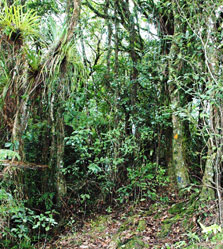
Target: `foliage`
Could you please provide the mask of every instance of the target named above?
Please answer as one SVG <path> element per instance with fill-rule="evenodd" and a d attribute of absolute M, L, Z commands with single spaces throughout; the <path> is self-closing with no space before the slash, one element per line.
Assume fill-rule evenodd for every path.
<path fill-rule="evenodd" d="M 185 196 L 193 202 L 201 188 L 201 201 L 217 197 L 219 220 L 222 221 L 222 131 L 223 127 L 222 90 L 222 5 L 211 1 L 198 1 L 191 4 L 191 1 L 166 0 L 158 1 L 121 0 L 60 2 L 52 0 L 26 1 L 25 6 L 19 2 L 1 1 L 0 6 L 0 143 L 8 149 L 0 149 L 0 160 L 11 159 L 26 161 L 30 167 L 18 170 L 0 180 L 3 187 L 0 193 L 1 220 L 4 224 L 1 235 L 8 247 L 15 244 L 27 246 L 49 234 L 51 230 L 72 217 L 72 222 L 93 212 L 105 211 L 112 215 L 114 208 L 133 203 L 144 206 L 152 203 L 167 205 L 169 200 L 176 202 L 168 210 L 169 219 L 163 218 L 162 223 L 164 229 L 159 233 L 163 240 L 174 223 L 180 222 L 184 213 L 190 220 L 196 204 L 186 210 L 183 203 L 179 203 L 175 195 Z M 134 236 L 119 241 L 120 246 L 144 247 Z M 220 225 L 199 225 L 207 234 L 220 232 Z M 203 241 L 200 235 L 191 230 L 184 236 L 192 242 Z M 133 219 L 138 224 L 136 229 L 139 234 L 146 225 L 139 220 Z M 186 239 L 174 242 L 176 249 L 185 246 Z M 197 187 L 193 194 L 192 181 Z M 161 215 L 157 209 L 156 216 Z M 167 248 L 173 246 L 166 243 Z"/>
<path fill-rule="evenodd" d="M 121 202 L 119 203 L 127 202 L 133 198 L 133 200 L 138 201 L 148 201 L 149 199 L 153 200 L 153 201 L 157 199 L 157 195 L 156 193 L 157 189 L 159 186 L 163 187 L 166 185 L 167 181 L 165 174 L 165 170 L 153 163 L 147 163 L 147 164 L 140 167 L 135 168 L 137 169 L 127 168 L 128 174 L 128 178 L 129 184 L 118 189 L 117 192 L 119 193 L 119 197 L 117 199 Z"/>
<path fill-rule="evenodd" d="M 6 149 L 0 149 L 0 160 L 10 159 L 17 158 L 19 160 L 21 159 L 18 153 L 14 151 Z"/>
<path fill-rule="evenodd" d="M 8 6 L 6 2 L 5 5 L 3 9 L 0 14 L 0 28 L 3 29 L 3 33 L 4 33 L 10 38 L 15 40 L 19 38 L 19 36 L 23 36 L 23 38 L 30 36 L 37 37 L 39 37 L 39 17 L 38 17 L 36 12 L 32 10 L 27 10 L 25 13 L 25 7 L 20 5 L 13 5 L 9 7 Z M 16 36 L 14 37 L 11 36 Z"/>
<path fill-rule="evenodd" d="M 33 241 L 38 241 L 43 233 L 47 234 L 48 231 L 54 227 L 57 223 L 53 217 L 55 213 L 55 210 L 48 211 L 44 213 L 39 214 L 35 214 L 35 212 L 30 209 L 25 207 L 23 202 L 17 200 L 13 198 L 12 194 L 6 192 L 4 188 L 0 188 L 0 213 L 1 221 L 0 219 L 1 228 L 0 237 L 4 244 L 9 242 L 7 241 L 11 241 L 10 245 L 14 244 L 17 245 L 24 243 L 22 242 L 30 243 Z M 36 233 L 33 231 L 39 231 Z"/>

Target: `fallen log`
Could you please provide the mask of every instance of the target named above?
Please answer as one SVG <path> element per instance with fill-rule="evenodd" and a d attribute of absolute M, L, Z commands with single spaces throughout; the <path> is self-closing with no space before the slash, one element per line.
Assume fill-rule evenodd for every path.
<path fill-rule="evenodd" d="M 18 161 L 2 160 L 0 160 L 0 166 L 11 167 L 26 168 L 35 170 L 36 169 L 41 169 L 48 168 L 48 165 L 41 165 L 33 163 Z"/>
<path fill-rule="evenodd" d="M 9 168 L 13 167 L 25 169 L 33 169 L 31 170 L 42 169 L 40 170 L 48 168 L 48 165 L 41 165 L 33 163 L 19 161 L 1 160 L 0 161 L 0 166 L 4 166 L 5 167 L 0 173 L 0 179 L 2 179 L 6 173 L 9 169 Z"/>

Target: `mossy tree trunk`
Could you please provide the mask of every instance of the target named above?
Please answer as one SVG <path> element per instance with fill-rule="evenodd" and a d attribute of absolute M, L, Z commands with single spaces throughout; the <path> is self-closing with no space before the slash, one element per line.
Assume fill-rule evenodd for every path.
<path fill-rule="evenodd" d="M 161 56 L 166 57 L 164 56 L 169 56 L 172 42 L 171 36 L 172 38 L 174 34 L 174 23 L 173 10 L 167 10 L 166 3 L 169 1 L 163 1 L 163 10 L 161 13 L 157 13 L 156 19 L 158 24 L 157 28 L 159 32 L 158 32 L 161 42 Z M 173 145 L 172 137 L 173 129 L 171 125 L 166 126 L 168 127 L 163 127 L 163 132 L 165 139 L 166 146 L 165 151 L 165 158 L 168 169 L 168 175 L 172 186 L 175 186 L 176 180 L 175 170 L 172 163 Z M 169 73 L 169 62 L 167 58 L 166 58 L 164 63 L 161 66 L 161 71 L 163 75 L 163 81 L 161 84 L 161 92 L 160 105 L 165 107 L 169 109 L 171 103 L 170 94 L 170 88 L 168 87 Z M 167 118 L 169 123 L 172 123 L 172 117 Z"/>
<path fill-rule="evenodd" d="M 64 129 L 64 125 L 63 110 L 62 106 L 63 104 L 62 100 L 64 95 L 64 91 L 58 87 L 59 96 L 55 96 L 55 91 L 53 94 L 52 92 L 51 100 L 51 104 L 50 108 L 51 108 L 50 114 L 51 120 L 51 137 L 52 135 L 50 154 L 50 166 L 52 173 L 52 180 L 55 186 L 57 195 L 56 197 L 58 205 L 59 204 L 61 199 L 66 195 L 67 190 L 66 183 L 62 170 L 63 170 L 64 163 L 64 136 L 65 138 Z M 63 84 L 61 84 L 62 86 L 63 88 Z"/>
<path fill-rule="evenodd" d="M 207 158 L 205 166 L 205 169 L 202 181 L 203 185 L 200 197 L 201 199 L 202 200 L 215 199 L 214 179 L 214 174 L 215 176 L 214 169 L 214 164 L 213 164 L 215 156 L 212 149 L 211 140 L 209 140 L 208 143 L 208 149 Z"/>
<path fill-rule="evenodd" d="M 218 201 L 219 207 L 219 220 L 222 224 L 222 190 L 221 186 L 222 168 L 223 144 L 222 132 L 223 124 L 222 102 L 223 101 L 219 100 L 219 105 L 212 103 L 210 111 L 210 136 L 208 142 L 208 148 L 207 157 L 204 174 L 202 179 L 203 185 L 200 197 L 202 201 L 206 200 L 215 199 L 215 195 Z"/>
<path fill-rule="evenodd" d="M 6 93 L 4 97 L 4 103 L 3 110 L 6 127 L 8 128 L 10 135 L 12 146 L 14 151 L 18 152 L 21 161 L 25 162 L 26 158 L 24 146 L 24 135 L 27 127 L 30 111 L 30 107 L 28 103 L 30 99 L 30 92 L 32 85 L 28 79 L 29 67 L 25 52 L 23 41 L 21 36 L 20 39 L 15 41 L 11 41 L 8 47 L 8 59 L 11 56 L 15 58 L 15 60 L 8 60 L 8 66 L 13 68 L 10 79 L 10 85 L 5 87 Z M 14 181 L 17 192 L 19 198 L 23 198 L 27 191 L 25 190 L 24 185 L 24 169 L 16 169 L 13 174 Z M 17 160 L 15 157 L 11 160 Z"/>
<path fill-rule="evenodd" d="M 73 38 L 73 32 L 77 25 L 80 12 L 80 0 L 74 0 L 72 5 L 73 7 L 73 14 L 71 18 L 68 18 L 69 24 L 68 30 L 66 36 L 61 38 L 57 45 L 53 47 L 49 54 L 49 55 L 56 56 L 61 53 L 61 63 L 55 74 L 58 74 L 52 88 L 48 89 L 50 97 L 49 107 L 50 107 L 51 134 L 50 161 L 51 175 L 51 179 L 56 191 L 56 198 L 58 206 L 60 206 L 62 198 L 66 195 L 67 191 L 66 181 L 63 174 L 64 162 L 64 140 L 65 136 L 64 127 L 64 110 L 63 106 L 67 98 L 66 90 L 67 78 L 66 74 L 67 72 L 67 60 L 66 56 L 63 52 L 63 46 L 69 44 Z M 59 76 L 60 81 L 56 80 Z M 51 59 L 48 59 L 50 65 Z"/>
<path fill-rule="evenodd" d="M 28 64 L 26 61 L 22 61 L 21 64 L 22 66 L 21 71 L 21 75 L 18 75 L 17 80 L 17 81 L 21 81 L 18 90 L 16 98 L 17 105 L 17 109 L 15 113 L 15 115 L 12 132 L 12 142 L 14 146 L 14 150 L 18 152 L 20 156 L 22 161 L 26 160 L 23 135 L 25 134 L 25 131 L 28 123 L 29 113 L 29 108 L 28 104 L 29 98 L 29 91 L 26 90 L 29 88 L 28 77 Z"/>
<path fill-rule="evenodd" d="M 218 200 L 219 208 L 219 220 L 222 224 L 222 192 L 221 187 L 222 167 L 223 145 L 223 140 L 222 133 L 223 125 L 222 90 L 222 75 L 221 77 L 222 72 L 220 58 L 222 55 L 221 50 L 218 49 L 218 43 L 222 44 L 218 39 L 219 31 L 216 25 L 221 17 L 219 14 L 220 9 L 217 3 L 215 6 L 209 4 L 206 9 L 207 11 L 207 22 L 205 42 L 203 39 L 202 41 L 205 58 L 205 64 L 207 69 L 208 75 L 207 89 L 206 94 L 209 108 L 208 109 L 209 118 L 206 123 L 206 125 L 209 137 L 207 145 L 208 148 L 206 164 L 205 165 L 205 170 L 202 181 L 203 185 L 200 198 L 204 200 L 214 199 L 216 195 Z"/>
<path fill-rule="evenodd" d="M 170 178 L 176 177 L 177 185 L 179 189 L 186 187 L 189 183 L 189 179 L 188 168 L 186 162 L 185 144 L 184 133 L 184 126 L 179 114 L 179 109 L 181 106 L 181 98 L 182 98 L 180 90 L 180 83 L 178 77 L 182 69 L 183 65 L 180 55 L 181 55 L 181 49 L 180 45 L 182 45 L 181 39 L 181 35 L 184 30 L 184 24 L 181 20 L 179 15 L 176 10 L 177 8 L 175 0 L 173 1 L 174 13 L 174 33 L 170 50 L 169 73 L 169 81 L 168 79 L 169 87 L 170 98 L 172 113 L 172 125 L 173 129 L 172 138 L 172 159 L 169 164 L 169 174 Z"/>
<path fill-rule="evenodd" d="M 213 18 L 209 17 L 209 25 L 207 28 L 207 40 L 209 41 L 208 46 L 204 48 L 205 52 L 205 63 L 207 68 L 209 81 L 208 80 L 209 89 L 213 89 L 210 93 L 211 102 L 209 102 L 210 111 L 209 112 L 209 119 L 206 124 L 208 128 L 209 140 L 208 138 L 207 148 L 208 146 L 207 158 L 205 166 L 205 171 L 203 177 L 203 186 L 201 194 L 201 199 L 214 199 L 216 192 L 220 196 L 219 192 L 220 190 L 221 169 L 222 153 L 222 149 L 223 144 L 222 137 L 223 119 L 222 115 L 222 101 L 221 96 L 218 91 L 220 86 L 219 82 L 219 57 L 220 55 L 214 45 L 215 41 L 216 42 L 214 34 L 218 31 L 215 29 L 214 22 L 215 16 L 211 16 Z"/>

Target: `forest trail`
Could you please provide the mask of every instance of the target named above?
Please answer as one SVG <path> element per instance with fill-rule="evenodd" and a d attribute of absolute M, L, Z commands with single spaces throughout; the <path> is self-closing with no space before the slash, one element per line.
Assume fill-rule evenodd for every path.
<path fill-rule="evenodd" d="M 190 234 L 199 232 L 199 228 L 196 224 L 196 213 L 193 213 L 193 209 L 188 208 L 189 203 L 185 203 L 185 201 L 179 200 L 171 204 L 166 204 L 159 202 L 149 205 L 143 204 L 136 206 L 129 206 L 123 211 L 116 211 L 109 214 L 99 215 L 85 222 L 81 230 L 74 232 L 68 231 L 58 239 L 45 248 L 83 249 L 104 248 L 117 249 L 125 248 L 129 249 L 138 248 L 185 248 L 189 242 L 187 230 L 192 227 Z M 206 244 L 204 248 L 209 248 Z"/>
<path fill-rule="evenodd" d="M 0 0 L 0 249 L 93 248 L 159 248 L 163 249 L 182 248 L 223 248 L 223 79 L 222 75 L 223 61 L 223 1 L 149 0 L 118 0 L 18 1 Z"/>

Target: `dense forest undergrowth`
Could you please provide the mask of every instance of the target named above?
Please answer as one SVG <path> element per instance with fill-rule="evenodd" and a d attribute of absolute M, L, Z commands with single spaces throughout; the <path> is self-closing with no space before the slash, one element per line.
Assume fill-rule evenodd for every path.
<path fill-rule="evenodd" d="M 0 248 L 195 248 L 222 248 L 223 240 L 222 225 L 223 221 L 222 180 L 223 140 L 222 132 L 223 124 L 223 82 L 222 71 L 223 1 L 199 0 L 42 0 L 0 0 Z"/>

